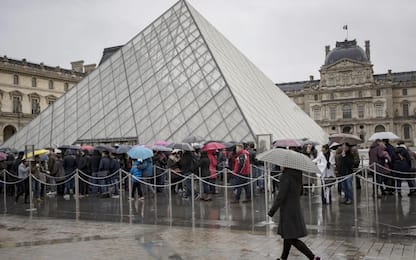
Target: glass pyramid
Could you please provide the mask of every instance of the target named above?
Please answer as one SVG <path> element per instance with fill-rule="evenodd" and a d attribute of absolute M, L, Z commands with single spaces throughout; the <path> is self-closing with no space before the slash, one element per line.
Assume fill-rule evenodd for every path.
<path fill-rule="evenodd" d="M 285 138 L 307 138 L 325 143 L 327 137 L 325 132 L 252 63 L 242 54 L 186 1 L 180 0 L 126 44 L 63 96 L 7 141 L 3 146 L 21 149 L 27 144 L 43 147 L 62 144 L 85 143 L 101 140 L 134 140 L 138 143 L 149 144 L 157 140 L 180 141 L 187 136 L 196 135 L 215 140 L 254 141 L 257 134 L 272 134 L 274 139 Z"/>

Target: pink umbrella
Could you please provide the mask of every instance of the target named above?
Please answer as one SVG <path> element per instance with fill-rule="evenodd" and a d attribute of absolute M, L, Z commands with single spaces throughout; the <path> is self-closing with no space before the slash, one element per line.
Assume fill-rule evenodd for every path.
<path fill-rule="evenodd" d="M 278 140 L 274 141 L 274 146 L 277 147 L 301 147 L 302 145 L 302 144 L 299 140 L 293 139 L 280 139 L 282 140 Z"/>
<path fill-rule="evenodd" d="M 156 146 L 165 146 L 165 147 L 169 145 L 171 143 L 166 141 L 160 140 L 158 141 L 157 141 L 153 144 Z"/>
<path fill-rule="evenodd" d="M 83 145 L 82 147 L 81 145 L 81 150 L 91 151 L 94 150 L 94 147 L 90 145 Z"/>
<path fill-rule="evenodd" d="M 211 142 L 213 143 L 209 143 L 204 145 L 201 150 L 204 151 L 210 151 L 223 149 L 227 148 L 223 144 L 216 142 Z"/>

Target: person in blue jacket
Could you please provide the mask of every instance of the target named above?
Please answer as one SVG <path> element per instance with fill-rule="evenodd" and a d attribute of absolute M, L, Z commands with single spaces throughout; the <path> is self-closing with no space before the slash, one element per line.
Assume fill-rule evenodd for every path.
<path fill-rule="evenodd" d="M 141 184 L 138 179 L 139 179 L 143 176 L 144 172 L 147 167 L 147 165 L 146 161 L 138 160 L 133 160 L 132 169 L 131 167 L 130 172 L 133 176 L 132 177 L 132 182 L 133 186 L 132 188 L 131 199 L 134 200 L 135 191 L 137 190 L 138 194 L 139 200 L 144 200 L 143 194 L 141 188 Z"/>

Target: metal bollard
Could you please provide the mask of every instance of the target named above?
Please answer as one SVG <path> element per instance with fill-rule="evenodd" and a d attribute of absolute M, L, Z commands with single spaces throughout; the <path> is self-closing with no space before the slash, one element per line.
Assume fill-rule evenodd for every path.
<path fill-rule="evenodd" d="M 122 187 L 123 181 L 122 174 L 122 170 L 120 167 L 119 172 L 119 196 L 120 210 L 121 218 L 123 215 L 123 185 Z"/>
<path fill-rule="evenodd" d="M 364 168 L 365 184 L 366 184 L 365 187 L 366 198 L 367 206 L 367 217 L 369 217 L 369 199 L 368 182 L 368 171 L 367 167 Z"/>
<path fill-rule="evenodd" d="M 171 173 L 171 169 L 168 169 L 168 182 L 169 186 L 168 187 L 169 203 L 169 218 L 172 219 L 172 184 Z"/>
<path fill-rule="evenodd" d="M 6 182 L 6 170 L 3 170 L 3 175 L 4 173 L 3 178 L 4 183 L 3 185 L 4 205 L 4 213 L 7 213 L 7 204 L 6 206 L 7 200 L 7 196 L 6 187 L 7 189 Z"/>
<path fill-rule="evenodd" d="M 191 173 L 191 192 L 192 202 L 191 200 L 192 204 L 192 218 L 194 221 L 195 215 L 195 200 L 194 183 L 194 175 L 195 174 Z"/>
<path fill-rule="evenodd" d="M 225 207 L 225 212 L 227 222 L 229 220 L 228 197 L 228 177 L 227 168 L 224 168 L 223 171 L 224 185 L 224 189 Z"/>
<path fill-rule="evenodd" d="M 267 214 L 269 208 L 268 197 L 268 181 L 267 177 L 268 171 L 267 163 L 265 161 L 264 164 L 264 184 L 265 190 L 264 188 L 265 204 L 266 223 L 270 222 L 269 221 L 269 216 Z"/>
<path fill-rule="evenodd" d="M 132 212 L 132 199 L 134 199 L 134 194 L 132 194 L 132 182 L 131 173 L 128 173 L 128 183 L 129 187 L 128 191 L 129 205 L 129 214 L 131 220 Z"/>
<path fill-rule="evenodd" d="M 80 208 L 79 201 L 79 173 L 77 168 L 74 176 L 75 182 L 75 193 L 76 209 L 76 217 L 78 220 Z"/>
<path fill-rule="evenodd" d="M 34 210 L 33 205 L 33 195 L 32 178 L 31 168 L 31 164 L 29 161 L 29 177 L 28 175 L 29 181 L 29 201 L 30 205 L 28 210 L 30 211 Z"/>
<path fill-rule="evenodd" d="M 354 217 L 355 227 L 358 228 L 357 224 L 358 220 L 357 197 L 356 173 L 353 173 L 352 175 L 353 193 L 353 197 L 354 213 Z"/>
<path fill-rule="evenodd" d="M 203 185 L 201 177 L 201 168 L 198 169 L 199 179 L 199 193 L 201 197 L 203 193 L 202 189 Z"/>
<path fill-rule="evenodd" d="M 253 167 L 256 167 L 253 165 L 251 165 L 250 170 L 250 184 L 251 188 L 250 186 L 251 190 L 250 188 L 251 195 L 251 199 L 253 202 L 254 198 L 254 191 L 253 182 L 254 184 L 253 179 Z"/>
<path fill-rule="evenodd" d="M 153 188 L 155 198 L 156 200 L 157 189 L 156 185 L 157 183 L 156 168 L 155 164 L 153 167 L 153 171 L 154 181 L 153 179 L 154 183 L 154 190 Z"/>

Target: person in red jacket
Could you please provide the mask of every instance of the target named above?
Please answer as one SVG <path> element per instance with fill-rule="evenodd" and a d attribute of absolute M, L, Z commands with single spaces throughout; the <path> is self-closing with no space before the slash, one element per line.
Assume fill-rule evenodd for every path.
<path fill-rule="evenodd" d="M 243 145 L 239 144 L 236 147 L 236 153 L 234 165 L 233 169 L 234 181 L 234 185 L 240 186 L 236 188 L 235 200 L 231 203 L 239 203 L 242 190 L 244 187 L 246 200 L 242 202 L 251 202 L 251 194 L 249 181 L 250 173 L 250 164 L 249 151 L 245 150 Z"/>

